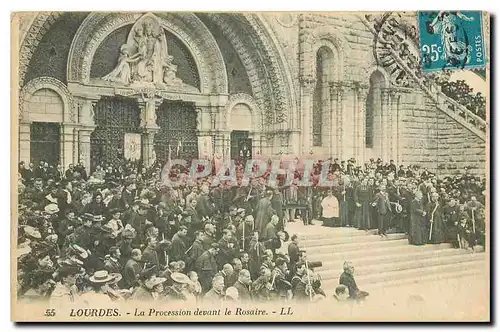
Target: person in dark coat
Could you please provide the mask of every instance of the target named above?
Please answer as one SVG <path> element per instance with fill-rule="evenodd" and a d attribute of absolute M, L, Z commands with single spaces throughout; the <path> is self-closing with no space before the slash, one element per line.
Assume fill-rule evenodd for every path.
<path fill-rule="evenodd" d="M 300 258 L 302 255 L 302 253 L 299 247 L 299 241 L 298 236 L 295 234 L 291 236 L 291 242 L 288 246 L 288 254 L 290 259 L 289 268 L 292 274 L 295 272 L 295 265 L 299 262 Z"/>
<path fill-rule="evenodd" d="M 271 205 L 273 209 L 278 217 L 278 222 L 276 226 L 277 230 L 283 230 L 284 228 L 283 222 L 284 214 L 283 204 L 284 200 L 282 194 L 278 188 L 275 188 L 273 194 L 271 201 Z"/>
<path fill-rule="evenodd" d="M 194 199 L 191 199 L 188 206 L 184 212 L 182 213 L 186 216 L 189 216 L 191 219 L 191 224 L 192 232 L 199 231 L 197 230 L 202 230 L 202 223 L 200 215 L 199 216 L 198 211 L 196 208 L 198 202 L 196 198 L 192 198 Z"/>
<path fill-rule="evenodd" d="M 161 269 L 161 268 L 157 251 L 157 239 L 153 237 L 148 237 L 147 240 L 147 246 L 144 250 L 144 251 L 142 255 L 142 260 L 147 266 L 147 268 L 152 268 L 154 274 L 155 273 L 159 273 Z"/>
<path fill-rule="evenodd" d="M 204 292 L 208 291 L 211 287 L 212 279 L 217 273 L 218 271 L 216 257 L 219 249 L 217 243 L 212 243 L 211 247 L 207 250 L 196 260 L 195 265 L 195 270 L 198 274 L 200 283 Z"/>
<path fill-rule="evenodd" d="M 191 247 L 187 249 L 187 259 L 186 264 L 188 268 L 188 270 L 192 270 L 194 269 L 194 265 L 196 261 L 203 253 L 205 251 L 202 242 L 203 232 L 199 231 L 195 233 L 195 239 Z"/>
<path fill-rule="evenodd" d="M 277 234 L 277 229 L 276 229 L 279 222 L 278 216 L 277 215 L 273 215 L 270 220 L 267 224 L 264 230 L 264 233 L 261 238 L 263 241 L 267 241 L 273 239 Z"/>
<path fill-rule="evenodd" d="M 454 245 L 455 248 L 459 246 L 456 235 L 457 233 L 457 228 L 460 215 L 460 207 L 455 203 L 458 202 L 454 199 L 450 199 L 450 200 L 443 210 L 446 233 L 446 240 Z"/>
<path fill-rule="evenodd" d="M 426 213 L 422 199 L 423 195 L 421 191 L 417 191 L 415 194 L 415 197 L 411 204 L 411 218 L 410 216 L 411 222 L 410 232 L 408 240 L 410 244 L 417 245 L 422 245 L 426 243 L 425 230 L 425 219 Z"/>
<path fill-rule="evenodd" d="M 201 241 L 203 245 L 204 250 L 208 250 L 210 247 L 213 242 L 214 244 L 215 238 L 215 226 L 211 224 L 206 224 L 205 227 L 205 231 L 202 236 Z"/>
<path fill-rule="evenodd" d="M 251 278 L 250 273 L 248 270 L 244 269 L 239 272 L 238 279 L 234 284 L 234 286 L 238 291 L 239 296 L 239 300 L 244 303 L 247 302 L 252 301 L 253 297 L 249 287 L 252 282 Z"/>
<path fill-rule="evenodd" d="M 368 185 L 368 180 L 365 178 L 363 178 L 358 186 L 356 186 L 354 191 L 355 211 L 355 226 L 360 229 L 367 230 L 372 228 L 371 224 L 370 211 L 371 207 L 370 205 L 372 197 L 370 197 L 370 188 Z"/>
<path fill-rule="evenodd" d="M 344 285 L 348 288 L 349 292 L 349 298 L 355 300 L 361 301 L 369 295 L 367 292 L 359 290 L 354 278 L 354 267 L 351 262 L 345 261 L 343 267 L 344 271 L 341 275 L 339 279 L 339 284 Z"/>
<path fill-rule="evenodd" d="M 133 249 L 131 254 L 131 258 L 129 258 L 123 269 L 122 276 L 123 274 L 123 284 L 124 288 L 128 288 L 136 286 L 140 276 L 142 270 L 141 261 L 142 257 L 140 249 Z"/>
<path fill-rule="evenodd" d="M 255 230 L 260 236 L 264 235 L 265 228 L 268 223 L 275 212 L 272 207 L 271 200 L 273 196 L 273 191 L 268 191 L 265 197 L 261 198 L 258 203 L 256 210 L 255 226 Z"/>
<path fill-rule="evenodd" d="M 444 242 L 445 236 L 445 228 L 443 211 L 443 207 L 439 200 L 439 196 L 436 192 L 431 195 L 431 201 L 427 207 L 427 213 L 429 220 L 429 231 L 425 234 L 430 236 L 429 243 L 438 244 Z M 432 234 L 430 227 L 432 222 Z"/>
<path fill-rule="evenodd" d="M 230 230 L 226 229 L 223 230 L 223 234 L 222 238 L 218 241 L 219 251 L 217 257 L 217 263 L 219 268 L 222 268 L 223 265 L 230 262 L 237 257 L 239 251 L 237 246 L 232 241 L 232 234 Z"/>
<path fill-rule="evenodd" d="M 100 216 L 104 215 L 106 211 L 106 207 L 103 202 L 103 198 L 101 193 L 96 193 L 93 198 L 91 203 L 87 205 L 84 209 L 86 213 L 90 213 L 94 215 L 98 215 Z"/>
<path fill-rule="evenodd" d="M 380 192 L 376 194 L 372 206 L 376 207 L 378 217 L 379 225 L 378 233 L 382 236 L 387 236 L 386 231 L 389 224 L 391 213 L 391 207 L 387 192 L 386 193 L 386 188 L 383 184 L 380 187 Z"/>
<path fill-rule="evenodd" d="M 185 253 L 188 248 L 187 249 L 186 242 L 186 236 L 188 231 L 186 226 L 180 226 L 179 231 L 172 237 L 172 241 L 170 253 L 170 257 L 172 261 L 176 261 L 185 260 Z"/>
<path fill-rule="evenodd" d="M 209 190 L 207 185 L 203 185 L 201 189 L 202 192 L 200 196 L 198 197 L 196 205 L 196 209 L 199 217 L 203 218 L 204 217 L 210 217 L 212 216 L 214 212 L 214 208 L 212 204 L 210 196 L 208 194 L 208 190 Z"/>
<path fill-rule="evenodd" d="M 252 279 L 258 278 L 260 274 L 259 272 L 263 261 L 263 257 L 266 249 L 264 244 L 258 241 L 258 235 L 256 231 L 249 243 L 248 254 L 249 258 L 248 267 L 252 277 Z"/>

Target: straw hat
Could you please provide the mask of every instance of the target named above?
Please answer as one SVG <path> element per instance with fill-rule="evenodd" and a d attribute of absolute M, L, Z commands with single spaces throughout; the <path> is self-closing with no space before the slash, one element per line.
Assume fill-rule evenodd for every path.
<path fill-rule="evenodd" d="M 173 281 L 182 284 L 186 284 L 191 283 L 191 281 L 188 276 L 182 273 L 174 272 L 170 275 L 170 276 Z"/>
<path fill-rule="evenodd" d="M 107 273 L 109 272 L 105 270 L 99 270 L 101 271 L 97 271 L 92 275 L 94 276 L 89 277 L 89 280 L 94 283 L 107 283 L 115 279 L 116 277 L 115 275 Z"/>
<path fill-rule="evenodd" d="M 41 234 L 37 228 L 30 226 L 25 226 L 24 229 L 25 233 L 30 237 L 37 238 L 35 239 L 39 239 L 41 238 Z"/>
<path fill-rule="evenodd" d="M 168 279 L 160 277 L 153 276 L 145 282 L 146 289 L 147 288 L 151 290 L 156 286 L 165 282 Z"/>
<path fill-rule="evenodd" d="M 45 206 L 44 210 L 47 214 L 51 214 L 51 215 L 59 212 L 59 208 L 57 204 L 47 204 L 49 205 Z"/>

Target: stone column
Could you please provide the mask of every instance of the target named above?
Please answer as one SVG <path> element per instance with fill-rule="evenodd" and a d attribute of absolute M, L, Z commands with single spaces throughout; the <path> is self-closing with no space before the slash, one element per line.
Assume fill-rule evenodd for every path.
<path fill-rule="evenodd" d="M 330 155 L 335 158 L 338 154 L 338 142 L 337 119 L 338 114 L 337 111 L 337 98 L 336 83 L 332 81 L 329 84 L 330 108 L 330 120 L 329 124 L 331 135 L 331 142 L 329 151 Z"/>
<path fill-rule="evenodd" d="M 95 129 L 90 127 L 86 127 L 84 128 L 80 128 L 79 133 L 79 160 L 83 165 L 89 176 L 91 172 L 91 153 L 90 155 L 91 147 L 91 142 L 90 138 L 91 134 Z"/>
<path fill-rule="evenodd" d="M 334 154 L 334 158 L 339 158 L 339 160 L 343 160 L 343 155 L 344 151 L 343 147 L 344 141 L 344 129 L 343 127 L 345 122 L 344 119 L 344 106 L 345 88 L 341 82 L 337 82 L 333 84 L 334 88 L 334 92 L 336 95 L 336 119 L 335 124 L 337 135 L 337 148 Z"/>
<path fill-rule="evenodd" d="M 75 156 L 74 151 L 76 149 L 74 140 L 74 136 L 76 125 L 74 124 L 63 124 L 61 129 L 61 145 L 62 149 L 61 158 L 61 165 L 64 170 L 68 168 L 69 164 L 73 164 L 77 161 L 74 156 Z"/>
<path fill-rule="evenodd" d="M 91 170 L 91 146 L 90 137 L 91 133 L 95 130 L 96 126 L 94 120 L 94 108 L 98 101 L 94 99 L 83 99 L 79 101 L 80 103 L 80 110 L 79 119 L 80 127 L 78 133 L 78 152 L 79 160 L 83 165 L 90 176 Z"/>
<path fill-rule="evenodd" d="M 379 149 L 381 157 L 384 163 L 388 161 L 390 143 L 388 139 L 390 132 L 390 124 L 388 115 L 389 111 L 389 91 L 385 88 L 381 90 L 381 106 L 380 117 L 376 120 L 380 122 L 380 128 L 381 132 L 379 145 Z"/>
<path fill-rule="evenodd" d="M 398 104 L 399 94 L 396 89 L 389 90 L 389 95 L 390 123 L 391 129 L 390 133 L 391 137 L 390 141 L 391 143 L 391 150 L 390 155 L 391 159 L 394 159 L 396 164 L 400 163 L 399 162 L 398 151 L 399 151 L 398 126 Z"/>
<path fill-rule="evenodd" d="M 140 126 L 142 130 L 141 140 L 142 152 L 142 159 L 144 166 L 149 167 L 155 163 L 156 159 L 156 154 L 154 150 L 154 138 L 156 134 L 160 129 L 156 122 L 156 110 L 161 104 L 163 100 L 159 98 L 150 98 L 148 99 L 144 99 L 139 102 L 139 106 L 141 110 L 141 122 Z"/>
<path fill-rule="evenodd" d="M 212 121 L 211 117 L 210 108 L 205 106 L 205 107 L 196 107 L 197 117 L 197 123 L 198 145 L 198 153 L 199 157 L 203 158 L 207 157 L 212 158 L 214 153 L 213 148 L 214 143 L 212 137 Z"/>
<path fill-rule="evenodd" d="M 312 148 L 312 125 L 313 103 L 313 93 L 316 83 L 316 79 L 310 76 L 300 77 L 301 89 L 301 108 L 303 120 L 302 123 L 302 141 L 303 153 L 309 153 Z"/>
<path fill-rule="evenodd" d="M 21 123 L 20 121 L 19 126 L 19 145 L 18 149 L 19 153 L 18 160 L 20 161 L 24 161 L 26 165 L 27 167 L 31 161 L 30 157 L 30 153 L 31 147 L 30 143 L 31 139 L 31 124 L 26 122 L 27 123 Z"/>
<path fill-rule="evenodd" d="M 358 152 L 356 156 L 357 165 L 363 165 L 366 159 L 366 103 L 369 90 L 369 85 L 360 84 L 357 87 L 356 107 L 357 105 L 356 114 L 358 115 L 357 130 L 357 140 Z"/>

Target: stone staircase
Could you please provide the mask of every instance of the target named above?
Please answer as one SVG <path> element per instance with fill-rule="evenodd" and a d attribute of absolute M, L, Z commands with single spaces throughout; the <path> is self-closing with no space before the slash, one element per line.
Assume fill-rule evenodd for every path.
<path fill-rule="evenodd" d="M 474 253 L 464 250 L 452 248 L 450 244 L 415 246 L 409 245 L 405 234 L 389 234 L 387 239 L 376 235 L 376 230 L 362 231 L 352 228 L 329 228 L 318 225 L 305 226 L 299 222 L 287 224 L 287 231 L 290 235 L 298 233 L 300 241 L 299 247 L 307 252 L 308 261 L 322 261 L 323 266 L 314 270 L 322 276 L 323 288 L 328 295 L 332 294 L 338 284 L 339 277 L 343 271 L 343 263 L 347 260 L 352 261 L 355 267 L 356 282 L 360 288 L 369 292 L 383 288 L 402 285 L 420 284 L 444 279 L 457 278 L 476 275 L 485 275 L 486 271 L 487 256 L 483 253 Z"/>

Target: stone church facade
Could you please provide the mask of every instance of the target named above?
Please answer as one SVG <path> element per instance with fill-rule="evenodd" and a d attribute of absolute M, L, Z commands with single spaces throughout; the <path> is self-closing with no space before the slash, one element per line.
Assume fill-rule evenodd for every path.
<path fill-rule="evenodd" d="M 486 123 L 467 113 L 465 109 L 440 93 L 431 82 L 417 70 L 419 54 L 417 46 L 414 15 L 393 16 L 345 14 L 243 13 L 78 13 L 45 13 L 19 15 L 19 127 L 19 160 L 27 162 L 43 159 L 64 166 L 81 161 L 90 171 L 100 162 L 114 164 L 132 150 L 146 165 L 172 158 L 214 158 L 241 157 L 242 149 L 251 157 L 284 155 L 353 158 L 360 164 L 372 158 L 392 159 L 401 164 L 421 164 L 441 173 L 453 173 L 465 166 L 471 167 L 478 173 L 484 173 L 485 158 Z"/>

